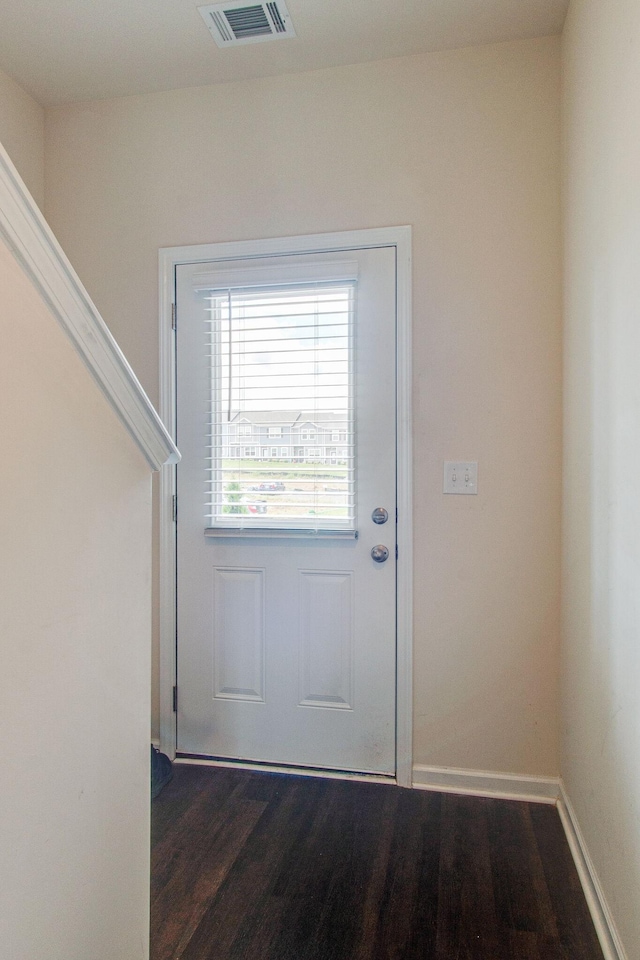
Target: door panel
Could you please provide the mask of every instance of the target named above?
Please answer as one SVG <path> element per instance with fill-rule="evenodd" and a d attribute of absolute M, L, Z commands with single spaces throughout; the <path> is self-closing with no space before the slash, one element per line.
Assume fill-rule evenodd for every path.
<path fill-rule="evenodd" d="M 178 469 L 178 751 L 182 753 L 394 775 L 395 767 L 395 249 L 348 250 L 349 279 L 335 253 L 177 266 L 177 438 L 183 457 Z M 350 351 L 336 347 L 344 332 L 322 313 L 332 298 L 342 323 L 346 310 L 337 299 L 350 283 Z M 300 313 L 295 322 L 271 319 L 272 290 L 280 283 L 285 312 L 295 295 Z M 381 541 L 390 549 L 387 562 L 375 563 L 370 550 Z M 380 527 L 370 519 L 375 507 L 386 507 L 390 520 Z M 261 296 L 269 306 L 251 314 Z M 347 437 L 351 419 L 355 420 L 353 443 Z M 315 306 L 306 286 L 313 279 Z M 309 342 L 314 351 L 310 367 Z"/>
<path fill-rule="evenodd" d="M 300 666 L 299 704 L 339 709 L 353 709 L 353 673 L 354 639 L 352 600 L 353 588 L 353 572 L 331 572 L 306 570 L 299 571 L 300 621 L 298 654 Z"/>
<path fill-rule="evenodd" d="M 264 611 L 264 570 L 214 567 L 213 602 L 213 632 L 214 658 L 213 662 L 214 698 L 221 699 L 264 701 L 265 624 Z"/>

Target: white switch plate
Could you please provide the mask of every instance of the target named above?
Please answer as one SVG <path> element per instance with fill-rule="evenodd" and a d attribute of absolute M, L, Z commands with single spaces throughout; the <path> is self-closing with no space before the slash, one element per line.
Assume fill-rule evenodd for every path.
<path fill-rule="evenodd" d="M 477 493 L 478 463 L 473 461 L 444 461 L 444 479 L 443 492 L 446 494 L 453 494 L 472 495 Z"/>

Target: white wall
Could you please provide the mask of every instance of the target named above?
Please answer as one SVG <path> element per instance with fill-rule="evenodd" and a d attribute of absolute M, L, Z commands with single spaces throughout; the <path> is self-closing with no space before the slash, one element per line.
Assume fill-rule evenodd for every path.
<path fill-rule="evenodd" d="M 0 791 L 0 954 L 10 960 L 140 960 L 148 956 L 150 576 L 151 501 L 149 469 L 58 326 L 4 245 L 0 245 L 0 432 L 3 462 L 0 472 L 0 653 L 0 728 L 2 732 L 2 787 Z"/>
<path fill-rule="evenodd" d="M 564 553 L 563 576 L 564 608 L 562 771 L 586 841 L 631 960 L 640 959 L 640 535 L 640 502 L 636 477 L 640 471 L 640 101 L 640 6 L 636 0 L 572 0 L 563 41 L 564 103 L 564 194 L 566 297 L 565 370 Z"/>
<path fill-rule="evenodd" d="M 414 226 L 415 492 L 416 588 L 415 621 L 415 762 L 540 774 L 557 774 L 561 418 L 559 166 L 559 39 L 544 38 L 260 80 L 53 108 L 46 116 L 46 213 L 61 242 L 152 397 L 157 396 L 157 247 L 410 223 Z M 480 495 L 475 498 L 442 497 L 442 461 L 447 457 L 480 460 Z"/>
<path fill-rule="evenodd" d="M 0 142 L 5 148 L 37 203 L 42 209 L 44 201 L 44 109 L 5 73 L 0 70 Z"/>

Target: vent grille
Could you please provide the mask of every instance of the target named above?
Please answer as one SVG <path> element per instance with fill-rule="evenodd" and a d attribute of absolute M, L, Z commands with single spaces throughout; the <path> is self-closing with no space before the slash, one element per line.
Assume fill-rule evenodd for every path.
<path fill-rule="evenodd" d="M 226 3 L 219 3 L 197 7 L 218 46 L 224 47 L 297 36 L 296 35 L 284 0 L 268 0 L 264 2 L 247 4 L 246 0 L 232 0 Z"/>
<path fill-rule="evenodd" d="M 279 9 L 276 3 L 270 2 L 266 5 L 271 17 L 276 31 L 280 33 L 286 32 L 286 28 Z"/>

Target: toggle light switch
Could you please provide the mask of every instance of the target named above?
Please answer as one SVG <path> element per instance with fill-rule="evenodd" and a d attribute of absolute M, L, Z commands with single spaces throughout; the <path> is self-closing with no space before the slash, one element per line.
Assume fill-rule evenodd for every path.
<path fill-rule="evenodd" d="M 477 494 L 478 463 L 474 461 L 444 461 L 444 478 L 443 493 L 448 494 Z"/>

